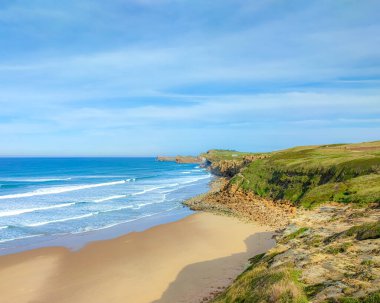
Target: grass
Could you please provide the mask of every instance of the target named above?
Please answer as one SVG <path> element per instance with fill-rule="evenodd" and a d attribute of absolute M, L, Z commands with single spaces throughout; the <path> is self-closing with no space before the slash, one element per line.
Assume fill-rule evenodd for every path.
<path fill-rule="evenodd" d="M 260 155 L 264 154 L 262 153 L 261 153 L 239 152 L 234 150 L 225 150 L 213 149 L 215 150 L 210 150 L 206 153 L 201 154 L 200 156 L 205 158 L 211 162 L 221 161 L 222 160 L 244 160 L 245 156 Z"/>
<path fill-rule="evenodd" d="M 273 249 L 265 254 L 259 254 L 250 259 L 251 266 L 238 276 L 232 284 L 223 292 L 210 302 L 217 303 L 288 303 L 307 303 L 307 297 L 304 291 L 304 286 L 300 281 L 300 271 L 294 268 L 294 264 L 289 263 L 274 267 L 270 267 L 275 257 L 285 251 Z"/>
<path fill-rule="evenodd" d="M 304 292 L 303 285 L 299 282 L 300 272 L 292 266 L 288 265 L 272 268 L 268 268 L 265 263 L 261 263 L 240 275 L 228 289 L 211 302 L 218 303 L 278 303 L 304 303 L 308 302 Z"/>
<path fill-rule="evenodd" d="M 325 250 L 327 253 L 337 255 L 337 254 L 346 252 L 348 249 L 348 248 L 352 246 L 352 243 L 350 242 L 346 242 L 341 244 L 336 245 L 332 245 L 326 248 L 326 250 Z"/>
<path fill-rule="evenodd" d="M 251 268 L 261 261 L 265 255 L 265 253 L 261 253 L 263 254 L 259 254 L 249 259 L 250 265 L 251 263 Z"/>
<path fill-rule="evenodd" d="M 379 203 L 380 201 L 380 175 L 376 174 L 370 174 L 350 179 L 344 182 L 335 182 L 329 183 L 313 188 L 306 193 L 302 200 L 302 204 L 306 207 L 311 207 L 320 204 L 321 201 L 332 201 L 346 203 L 356 203 L 359 205 L 365 205 L 372 202 Z"/>
<path fill-rule="evenodd" d="M 375 265 L 375 262 L 371 260 L 367 259 L 369 260 L 363 260 L 361 263 L 361 265 L 369 267 L 371 267 Z"/>
<path fill-rule="evenodd" d="M 323 241 L 323 236 L 319 235 L 320 234 L 316 234 L 309 238 L 306 242 L 306 244 L 312 247 L 318 247 L 322 245 Z"/>
<path fill-rule="evenodd" d="M 329 237 L 324 240 L 324 244 L 329 244 L 335 241 L 339 238 L 350 237 L 354 236 L 357 240 L 361 240 L 374 239 L 380 238 L 380 221 L 372 223 L 365 223 L 360 225 L 354 226 L 345 231 L 338 233 L 335 234 Z"/>
<path fill-rule="evenodd" d="M 238 186 L 245 191 L 251 191 L 260 196 L 276 200 L 287 200 L 292 202 L 296 205 L 311 208 L 324 202 L 331 201 L 346 203 L 356 203 L 361 206 L 374 202 L 380 203 L 380 141 L 365 143 L 298 147 L 271 153 L 269 158 L 261 159 L 253 161 L 238 174 L 233 177 L 230 182 Z M 223 153 L 219 151 L 217 155 L 219 160 L 225 154 L 231 157 L 231 151 Z"/>
<path fill-rule="evenodd" d="M 317 283 L 319 284 L 310 285 L 305 287 L 305 292 L 308 298 L 312 298 L 317 294 L 323 290 L 325 287 L 326 289 L 326 285 L 322 283 Z"/>
<path fill-rule="evenodd" d="M 347 297 L 343 297 L 335 299 L 331 299 L 325 302 L 326 303 L 379 303 L 380 301 L 380 291 L 376 291 L 378 292 L 375 292 L 359 298 Z"/>
<path fill-rule="evenodd" d="M 300 228 L 296 231 L 282 238 L 281 241 L 283 243 L 287 243 L 289 241 L 299 237 L 302 236 L 305 232 L 309 230 L 309 228 L 303 227 L 301 228 Z"/>
<path fill-rule="evenodd" d="M 357 226 L 352 227 L 344 233 L 348 236 L 353 236 L 355 235 L 357 240 L 361 240 L 374 239 L 380 238 L 380 221 L 377 222 L 364 224 Z"/>

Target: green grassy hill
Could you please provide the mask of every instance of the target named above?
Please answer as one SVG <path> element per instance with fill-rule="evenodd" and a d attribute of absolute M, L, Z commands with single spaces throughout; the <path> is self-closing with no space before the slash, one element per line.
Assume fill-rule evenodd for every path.
<path fill-rule="evenodd" d="M 355 144 L 341 144 L 297 147 L 261 155 L 267 155 L 269 158 L 257 159 L 251 162 L 230 180 L 230 184 L 236 185 L 245 191 L 252 191 L 259 196 L 276 200 L 288 200 L 299 206 L 309 208 L 323 202 L 332 201 L 347 203 L 351 202 L 355 203 L 364 204 L 371 202 L 380 202 L 380 141 Z M 256 156 L 260 154 L 241 153 L 233 151 L 214 150 L 202 155 L 211 162 L 226 160 L 242 161 L 250 156 Z"/>

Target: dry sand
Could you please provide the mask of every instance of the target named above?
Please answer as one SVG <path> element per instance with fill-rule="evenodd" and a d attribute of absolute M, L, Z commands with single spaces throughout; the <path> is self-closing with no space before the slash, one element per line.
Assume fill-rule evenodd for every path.
<path fill-rule="evenodd" d="M 62 247 L 42 248 L 20 253 L 0 257 L 0 303 L 44 303 L 75 302 L 108 303 L 116 302 L 131 303 L 163 303 L 198 302 L 218 287 L 225 286 L 242 271 L 249 257 L 265 251 L 274 245 L 269 227 L 241 222 L 234 218 L 219 216 L 207 213 L 197 213 L 179 221 L 158 226 L 139 233 L 131 233 L 116 239 L 95 242 L 74 253 Z"/>

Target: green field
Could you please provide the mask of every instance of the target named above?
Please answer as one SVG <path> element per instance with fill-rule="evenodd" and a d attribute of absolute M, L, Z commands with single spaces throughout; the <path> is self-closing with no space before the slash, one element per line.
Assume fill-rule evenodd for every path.
<path fill-rule="evenodd" d="M 259 196 L 276 200 L 288 200 L 299 206 L 309 208 L 324 202 L 331 201 L 346 203 L 356 203 L 362 205 L 372 202 L 380 203 L 380 141 L 354 144 L 342 144 L 311 146 L 304 146 L 268 153 L 268 158 L 252 161 L 238 174 L 229 181 L 245 191 L 252 191 Z M 243 161 L 245 157 L 258 154 L 219 150 L 214 150 L 202 155 L 212 162 L 223 160 Z"/>

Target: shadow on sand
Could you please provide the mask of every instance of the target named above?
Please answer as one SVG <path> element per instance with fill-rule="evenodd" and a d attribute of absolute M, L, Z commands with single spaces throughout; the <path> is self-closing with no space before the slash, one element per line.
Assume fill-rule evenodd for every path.
<path fill-rule="evenodd" d="M 235 254 L 225 257 L 213 260 L 196 263 L 189 265 L 182 269 L 176 278 L 169 286 L 160 299 L 151 303 L 196 303 L 201 302 L 203 298 L 208 297 L 214 292 L 218 292 L 231 283 L 236 276 L 242 272 L 249 258 L 257 254 L 263 253 L 275 245 L 275 242 L 272 238 L 273 232 L 260 232 L 250 236 L 245 240 L 246 248 L 246 252 Z"/>

